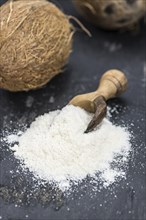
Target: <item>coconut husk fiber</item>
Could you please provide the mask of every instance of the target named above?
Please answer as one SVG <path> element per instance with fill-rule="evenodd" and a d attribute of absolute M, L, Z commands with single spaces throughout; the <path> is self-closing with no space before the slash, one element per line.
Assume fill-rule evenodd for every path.
<path fill-rule="evenodd" d="M 57 74 L 61 72 L 68 59 L 72 46 L 72 39 L 73 33 L 71 24 L 69 22 L 69 18 L 55 6 L 55 5 L 44 0 L 20 0 L 18 1 L 10 1 L 0 7 L 0 21 L 1 25 L 0 38 L 0 88 L 2 88 L 11 91 L 27 91 L 31 89 L 35 89 L 43 86 Z"/>
<path fill-rule="evenodd" d="M 146 0 L 73 0 L 74 3 L 78 11 L 89 21 L 93 23 L 93 24 L 105 29 L 113 30 L 120 29 L 131 29 L 146 13 Z"/>

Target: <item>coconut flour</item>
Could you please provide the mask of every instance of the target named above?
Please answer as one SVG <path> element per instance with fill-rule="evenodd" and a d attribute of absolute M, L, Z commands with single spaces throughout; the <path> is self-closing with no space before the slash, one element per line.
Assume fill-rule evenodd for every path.
<path fill-rule="evenodd" d="M 17 135 L 8 136 L 7 140 L 10 143 L 17 141 L 18 144 L 15 144 L 12 149 L 16 158 L 20 160 L 22 167 L 27 168 L 33 173 L 36 178 L 47 181 L 60 187 L 60 189 L 65 190 L 70 188 L 72 183 L 76 183 L 77 184 L 88 177 L 95 181 L 95 182 L 100 179 L 105 187 L 117 180 L 120 177 L 125 177 L 125 172 L 122 165 L 127 163 L 131 146 L 130 143 L 130 134 L 126 128 L 112 124 L 108 119 L 104 119 L 101 125 L 97 127 L 95 131 L 87 134 L 84 132 L 93 115 L 78 107 L 71 106 L 67 106 L 60 110 L 51 112 L 38 117 L 24 133 Z"/>

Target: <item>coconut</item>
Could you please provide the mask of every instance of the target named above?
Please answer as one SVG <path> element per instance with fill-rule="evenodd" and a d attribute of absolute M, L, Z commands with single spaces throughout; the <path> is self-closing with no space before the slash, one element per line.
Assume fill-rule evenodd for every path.
<path fill-rule="evenodd" d="M 73 0 L 74 3 L 79 12 L 88 20 L 92 22 L 94 24 L 106 29 L 118 29 L 122 28 L 126 29 L 130 28 L 138 22 L 145 14 L 146 13 L 145 0 Z"/>
<path fill-rule="evenodd" d="M 1 29 L 0 34 L 0 88 L 6 89 L 12 91 L 27 91 L 31 89 L 35 89 L 43 86 L 57 74 L 61 72 L 64 65 L 66 64 L 72 48 L 72 38 L 73 34 L 71 25 L 69 22 L 69 18 L 55 6 L 55 5 L 44 0 L 22 0 L 18 1 L 10 1 L 2 6 L 0 9 Z"/>

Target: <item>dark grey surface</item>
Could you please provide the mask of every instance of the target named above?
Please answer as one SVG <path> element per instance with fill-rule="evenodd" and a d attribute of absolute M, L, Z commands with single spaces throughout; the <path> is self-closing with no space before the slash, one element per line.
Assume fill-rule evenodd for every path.
<path fill-rule="evenodd" d="M 117 124 L 134 124 L 130 129 L 134 136 L 132 143 L 133 151 L 127 172 L 127 179 L 120 181 L 117 185 L 113 185 L 110 189 L 102 189 L 93 196 L 90 192 L 92 186 L 83 187 L 84 183 L 78 193 L 74 193 L 67 198 L 60 193 L 59 199 L 55 197 L 55 202 L 48 198 L 49 203 L 43 202 L 42 195 L 37 199 L 27 198 L 29 191 L 33 184 L 27 176 L 26 180 L 22 173 L 22 175 L 16 173 L 17 161 L 15 161 L 11 152 L 7 151 L 7 147 L 1 141 L 0 152 L 1 171 L 0 180 L 0 216 L 6 220 L 26 219 L 45 220 L 67 220 L 71 219 L 78 220 L 142 220 L 146 220 L 146 183 L 145 162 L 146 158 L 145 149 L 145 83 L 146 71 L 144 74 L 145 48 L 146 29 L 143 24 L 141 30 L 138 34 L 126 33 L 120 34 L 116 32 L 108 32 L 100 30 L 91 26 L 81 18 L 75 11 L 70 1 L 66 0 L 53 1 L 68 14 L 72 14 L 80 19 L 92 33 L 92 38 L 90 38 L 84 33 L 79 31 L 75 33 L 73 51 L 68 64 L 64 73 L 58 76 L 43 88 L 39 90 L 26 93 L 11 93 L 6 91 L 0 90 L 0 120 L 1 136 L 4 129 L 12 130 L 16 128 L 18 123 L 22 124 L 25 123 L 28 125 L 33 121 L 35 117 L 51 110 L 62 107 L 76 94 L 92 91 L 96 88 L 98 80 L 103 72 L 111 68 L 117 68 L 125 71 L 129 81 L 129 89 L 121 98 L 110 101 L 109 105 L 113 107 L 118 103 L 120 115 L 113 114 L 113 122 Z M 113 52 L 110 52 L 106 42 L 109 42 L 110 45 L 114 43 L 122 45 L 122 48 Z M 26 101 L 29 95 L 34 98 L 33 104 L 30 108 L 26 106 Z M 21 190 L 24 194 L 20 207 L 15 207 L 18 202 Z M 51 95 L 55 97 L 55 101 L 52 105 L 48 101 Z M 10 170 L 14 170 L 15 178 L 11 178 Z"/>

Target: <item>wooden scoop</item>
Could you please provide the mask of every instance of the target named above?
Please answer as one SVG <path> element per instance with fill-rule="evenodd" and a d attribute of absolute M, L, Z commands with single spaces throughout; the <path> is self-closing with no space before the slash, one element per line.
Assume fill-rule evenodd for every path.
<path fill-rule="evenodd" d="M 101 77 L 99 85 L 97 90 L 94 92 L 89 93 L 76 96 L 69 102 L 69 104 L 80 107 L 91 113 L 95 113 L 93 118 L 89 124 L 85 132 L 86 133 L 93 131 L 95 127 L 101 123 L 103 119 L 106 115 L 107 110 L 107 106 L 106 101 L 119 95 L 124 92 L 127 88 L 128 81 L 124 73 L 118 70 L 114 69 L 110 70 L 103 74 L 103 76 Z"/>

